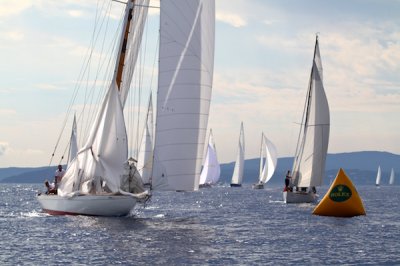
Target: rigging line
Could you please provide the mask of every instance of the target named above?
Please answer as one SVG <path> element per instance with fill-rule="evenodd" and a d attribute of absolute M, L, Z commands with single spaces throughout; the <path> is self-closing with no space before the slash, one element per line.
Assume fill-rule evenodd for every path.
<path fill-rule="evenodd" d="M 85 72 L 86 68 L 85 66 L 85 62 L 84 62 L 81 67 L 80 72 L 78 75 L 77 82 L 74 89 L 69 105 L 68 105 L 66 114 L 63 122 L 61 128 L 56 144 L 52 153 L 52 155 L 49 162 L 49 166 L 51 165 L 54 155 L 57 149 L 63 133 L 65 129 L 68 118 L 72 108 L 72 106 L 75 101 L 77 97 L 79 86 L 79 81 L 83 76 Z M 96 26 L 97 12 L 98 8 L 98 4 L 97 2 L 96 15 L 95 24 Z M 87 54 L 88 54 L 90 50 L 88 47 Z"/>
<path fill-rule="evenodd" d="M 100 57 L 98 61 L 97 71 L 93 81 L 92 84 L 89 95 L 90 98 L 88 115 L 87 121 L 93 121 L 94 111 L 93 109 L 95 108 L 93 104 L 95 90 L 97 86 L 98 78 L 104 65 L 106 61 L 103 57 L 103 53 L 107 35 L 109 24 L 110 19 L 109 19 L 111 11 L 111 5 L 110 3 L 107 7 L 107 11 L 105 13 L 104 20 L 103 18 L 102 24 L 102 26 L 106 17 L 107 17 L 106 23 L 103 36 L 103 40 L 101 44 L 100 55 Z M 87 133 L 88 131 L 88 125 L 91 123 L 86 123 L 86 127 L 85 132 Z M 100 30 L 98 34 L 99 36 L 100 34 Z M 87 104 L 87 101 L 84 102 Z M 89 115 L 90 115 L 92 116 L 90 118 Z M 82 135 L 86 135 L 87 134 L 82 134 Z"/>

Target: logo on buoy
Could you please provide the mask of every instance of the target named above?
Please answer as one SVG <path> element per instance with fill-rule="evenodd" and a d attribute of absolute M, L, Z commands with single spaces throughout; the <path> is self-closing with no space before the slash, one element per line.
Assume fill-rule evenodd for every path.
<path fill-rule="evenodd" d="M 345 185 L 340 184 L 340 185 L 335 186 L 331 191 L 329 195 L 330 199 L 336 202 L 343 202 L 351 198 L 352 194 L 350 188 Z"/>

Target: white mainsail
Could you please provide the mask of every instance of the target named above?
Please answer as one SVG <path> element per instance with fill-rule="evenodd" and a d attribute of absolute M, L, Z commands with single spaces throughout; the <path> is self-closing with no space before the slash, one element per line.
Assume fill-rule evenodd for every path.
<path fill-rule="evenodd" d="M 395 180 L 395 175 L 393 167 L 391 170 L 389 182 L 390 185 L 393 185 Z"/>
<path fill-rule="evenodd" d="M 75 158 L 78 152 L 77 135 L 77 130 L 76 117 L 74 114 L 74 117 L 70 141 L 69 151 L 68 160 L 67 164 L 69 165 Z"/>
<path fill-rule="evenodd" d="M 212 131 L 210 130 L 209 140 L 208 144 L 207 151 L 204 163 L 203 168 L 201 172 L 199 184 L 201 185 L 208 184 L 216 184 L 218 181 L 220 177 L 220 166 L 218 161 L 214 142 L 213 140 Z"/>
<path fill-rule="evenodd" d="M 376 186 L 379 186 L 380 185 L 381 177 L 381 168 L 379 165 L 378 168 L 376 179 Z"/>
<path fill-rule="evenodd" d="M 127 2 L 125 13 L 123 30 L 120 40 L 119 51 L 113 79 L 95 119 L 85 144 L 79 151 L 75 159 L 69 166 L 63 178 L 58 190 L 58 196 L 65 196 L 72 195 L 76 193 L 88 193 L 95 194 L 104 190 L 114 193 L 121 192 L 121 187 L 122 177 L 126 171 L 126 162 L 128 158 L 128 143 L 123 108 L 129 89 L 141 40 L 144 24 L 147 14 L 147 8 L 140 7 L 148 5 L 149 0 L 132 1 Z"/>
<path fill-rule="evenodd" d="M 237 158 L 236 158 L 234 170 L 231 181 L 231 185 L 241 185 L 242 183 L 244 169 L 244 165 L 245 159 L 244 161 L 245 155 L 245 145 L 244 132 L 243 123 L 242 121 L 240 131 L 238 149 Z"/>
<path fill-rule="evenodd" d="M 209 113 L 213 77 L 215 25 L 215 4 L 213 0 L 162 0 L 160 4 L 160 34 L 159 71 L 154 156 L 152 182 L 153 188 L 163 190 L 178 190 L 189 191 L 198 190 L 199 180 Z"/>
<path fill-rule="evenodd" d="M 321 186 L 323 182 L 324 172 L 329 140 L 330 119 L 328 103 L 324 89 L 322 77 L 322 67 L 317 36 L 315 46 L 314 55 L 309 85 L 300 133 L 295 156 L 292 174 L 294 179 L 294 185 L 298 187 L 310 187 Z"/>
<path fill-rule="evenodd" d="M 261 149 L 260 154 L 260 166 L 259 179 L 260 183 L 267 183 L 271 178 L 277 166 L 277 150 L 274 144 L 262 133 Z"/>
<path fill-rule="evenodd" d="M 148 184 L 151 182 L 151 178 L 153 159 L 153 145 L 154 141 L 153 134 L 153 113 L 152 100 L 152 96 L 150 95 L 145 125 L 139 150 L 138 157 L 137 167 L 142 179 L 143 183 Z"/>

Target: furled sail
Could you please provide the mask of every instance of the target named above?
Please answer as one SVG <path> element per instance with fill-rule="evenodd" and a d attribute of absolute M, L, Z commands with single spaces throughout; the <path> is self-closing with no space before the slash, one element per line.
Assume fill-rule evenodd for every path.
<path fill-rule="evenodd" d="M 151 180 L 150 181 L 151 176 L 153 160 L 153 145 L 154 141 L 153 134 L 153 113 L 152 100 L 152 96 L 150 95 L 147 114 L 146 118 L 145 125 L 139 150 L 138 157 L 137 167 L 142 179 L 144 184 L 149 184 Z"/>
<path fill-rule="evenodd" d="M 244 161 L 245 155 L 245 145 L 244 132 L 243 123 L 242 121 L 241 126 L 239 138 L 238 151 L 236 160 L 234 170 L 231 181 L 231 184 L 237 185 L 241 185 L 242 183 L 244 169 L 244 165 L 245 159 Z"/>
<path fill-rule="evenodd" d="M 322 66 L 317 37 L 316 42 L 314 56 L 306 102 L 298 145 L 296 151 L 292 174 L 294 179 L 294 185 L 298 187 L 304 187 L 321 186 L 323 181 L 325 165 L 329 139 L 330 119 L 328 103 L 324 89 L 322 77 Z"/>
<path fill-rule="evenodd" d="M 155 141 L 152 183 L 154 189 L 192 191 L 198 189 L 208 118 L 212 88 L 214 52 L 215 4 L 213 0 L 162 0 L 160 4 L 160 35 L 159 68 Z"/>
<path fill-rule="evenodd" d="M 277 166 L 277 150 L 274 144 L 263 134 L 262 135 L 261 151 L 260 162 L 260 172 L 259 181 L 263 183 L 267 183 L 271 178 Z"/>
<path fill-rule="evenodd" d="M 209 140 L 208 144 L 207 151 L 204 163 L 203 168 L 201 172 L 199 184 L 201 185 L 208 184 L 216 184 L 218 181 L 220 177 L 220 166 L 218 161 L 214 142 L 213 140 L 212 131 L 210 130 Z"/>

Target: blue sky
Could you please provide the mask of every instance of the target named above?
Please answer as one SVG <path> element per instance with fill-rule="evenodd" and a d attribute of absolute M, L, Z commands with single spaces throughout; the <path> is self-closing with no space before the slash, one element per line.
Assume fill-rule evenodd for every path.
<path fill-rule="evenodd" d="M 362 0 L 331 1 L 309 0 L 300 1 L 290 0 L 216 0 L 216 38 L 213 94 L 209 122 L 213 132 L 219 158 L 221 162 L 235 161 L 240 125 L 244 121 L 246 148 L 246 158 L 258 157 L 261 134 L 262 130 L 276 146 L 280 157 L 290 156 L 294 154 L 301 115 L 311 66 L 315 35 L 319 31 L 320 48 L 324 73 L 324 84 L 331 112 L 331 125 L 329 153 L 369 150 L 385 151 L 400 154 L 400 63 L 400 1 Z M 92 35 L 96 5 L 106 1 L 50 0 L 0 0 L 0 167 L 19 166 L 43 166 L 48 164 L 62 126 Z M 157 9 L 152 9 L 149 18 L 146 75 L 151 75 L 154 59 L 158 20 Z M 114 2 L 110 22 L 110 28 L 116 29 L 119 22 L 117 18 L 121 11 L 121 5 Z M 63 151 L 69 134 L 67 129 L 59 147 Z M 74 110 L 82 110 L 81 101 L 72 106 Z M 67 128 L 72 124 L 72 117 L 68 117 Z M 95 55 L 99 58 L 103 52 L 97 49 Z M 153 5 L 159 5 L 159 1 L 152 1 Z"/>

